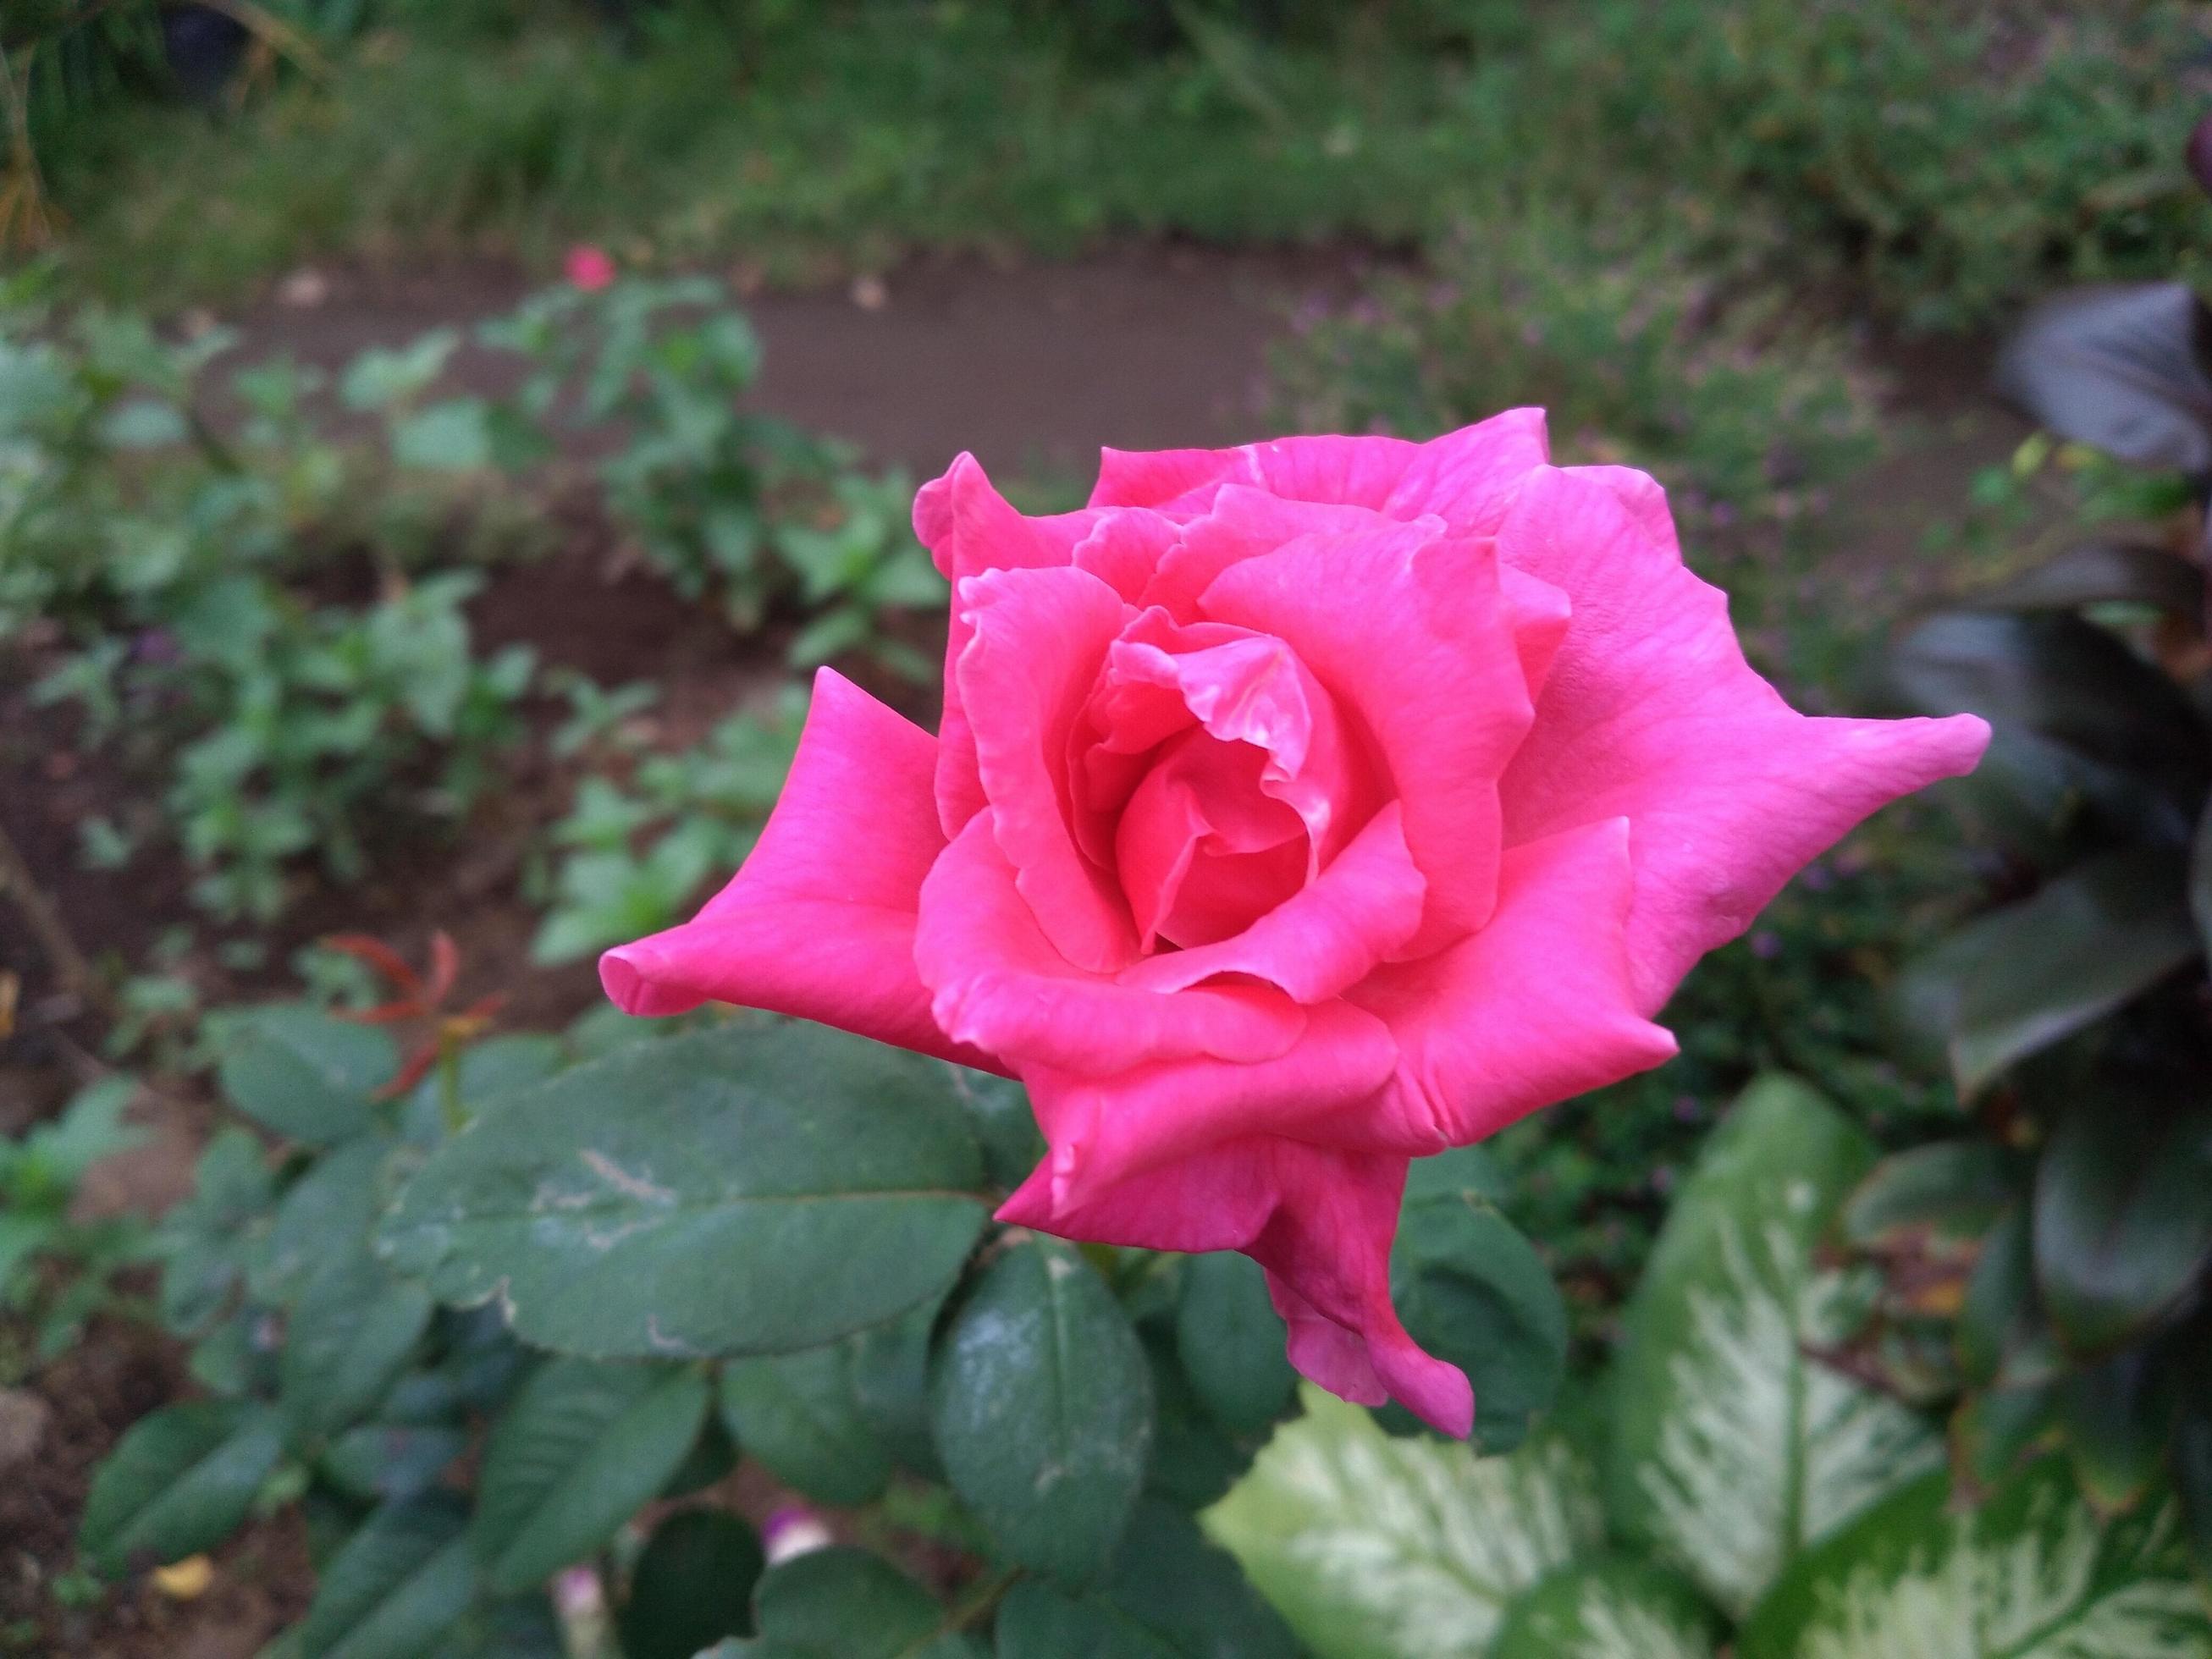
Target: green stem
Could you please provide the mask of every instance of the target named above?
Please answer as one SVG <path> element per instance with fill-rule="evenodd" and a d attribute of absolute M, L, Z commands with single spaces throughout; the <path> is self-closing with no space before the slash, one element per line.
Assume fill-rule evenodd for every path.
<path fill-rule="evenodd" d="M 441 1032 L 440 1037 L 440 1054 L 438 1064 L 439 1091 L 443 1124 L 448 1136 L 458 1134 L 466 1125 L 467 1118 L 462 1102 L 459 1084 L 459 1064 L 460 1047 L 450 1032 Z"/>

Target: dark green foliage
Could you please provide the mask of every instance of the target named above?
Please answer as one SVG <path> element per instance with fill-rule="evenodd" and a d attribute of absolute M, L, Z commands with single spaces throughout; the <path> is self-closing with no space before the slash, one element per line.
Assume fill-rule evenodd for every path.
<path fill-rule="evenodd" d="M 625 1659 L 690 1659 L 722 1638 L 750 1634 L 752 1592 L 766 1566 L 760 1541 L 750 1526 L 737 1517 L 712 1510 L 678 1511 L 659 1523 L 632 1571 L 629 1592 L 617 1620 Z"/>
<path fill-rule="evenodd" d="M 1247 1261 L 1077 1249 L 1029 1232 L 985 1231 L 988 1187 L 1014 1176 L 1031 1125 L 1018 1088 L 817 1027 L 745 1017 L 578 1060 L 579 1041 L 507 1036 L 449 1051 L 415 1091 L 388 1099 L 396 1049 L 305 1003 L 221 1015 L 230 1103 L 295 1137 L 281 1166 L 243 1129 L 225 1130 L 202 1161 L 200 1190 L 164 1227 L 164 1308 L 214 1398 L 166 1408 L 133 1429 L 99 1475 L 82 1541 L 94 1567 L 111 1577 L 214 1547 L 256 1510 L 299 1501 L 313 1520 L 319 1587 L 295 1641 L 304 1651 L 356 1656 L 557 1651 L 545 1586 L 573 1565 L 598 1575 L 628 1659 L 688 1659 L 692 1653 L 918 1659 L 1112 1651 L 1134 1638 L 1169 1658 L 1285 1659 L 1288 1633 L 1189 1516 L 1219 1497 L 1297 1402 L 1260 1273 Z M 726 1505 L 738 1462 L 848 1514 L 864 1548 L 824 1549 L 765 1571 L 760 1539 Z M 1462 1156 L 1422 1172 L 1416 1201 L 1459 1203 L 1493 1177 Z M 944 1562 L 933 1591 L 876 1552 Z M 631 1522 L 670 1501 L 647 1539 Z"/>
<path fill-rule="evenodd" d="M 2169 543 L 2153 526 L 2088 543 L 1912 623 L 1891 652 L 1891 683 L 1917 708 L 1981 712 L 1996 729 L 1989 759 L 1964 799 L 2005 844 L 2008 894 L 1911 967 L 1899 987 L 1909 1021 L 1941 1048 L 2002 1152 L 1927 1161 L 1920 1202 L 1931 1224 L 1867 1243 L 1881 1259 L 1890 1284 L 1873 1352 L 1921 1355 L 1924 1395 L 1957 1400 L 1952 1430 L 1960 1468 L 1991 1482 L 2039 1447 L 2063 1444 L 2083 1493 L 2104 1512 L 2148 1514 L 2176 1490 L 2196 1512 L 2201 1434 L 2182 1402 L 2202 1392 L 2212 1256 L 2212 1039 L 2203 927 L 2212 770 L 2202 563 L 2174 549 L 2203 541 L 2203 506 L 2212 477 L 2212 325 L 2188 288 L 2160 284 L 2067 294 L 2035 312 L 2003 349 L 1999 386 L 2053 434 L 2136 466 L 2183 471 L 2182 488 L 2115 498 L 2194 501 Z"/>

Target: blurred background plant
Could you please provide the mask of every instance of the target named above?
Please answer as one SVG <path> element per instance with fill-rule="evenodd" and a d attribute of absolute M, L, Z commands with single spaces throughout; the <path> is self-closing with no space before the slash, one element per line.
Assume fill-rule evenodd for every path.
<path fill-rule="evenodd" d="M 124 1122 L 124 1112 L 137 1086 L 130 1078 L 112 1078 L 82 1089 L 54 1121 L 34 1127 L 14 1141 L 0 1138 L 0 1308 L 27 1320 L 32 1339 L 28 1355 L 16 1355 L 0 1345 L 0 1375 L 11 1384 L 31 1363 L 48 1361 L 78 1337 L 93 1315 L 121 1304 L 113 1275 L 149 1255 L 149 1228 L 142 1218 L 124 1215 L 89 1218 L 81 1213 L 81 1188 L 94 1164 L 138 1145 L 142 1136 Z"/>
<path fill-rule="evenodd" d="M 2185 284 L 2085 289 L 2046 301 L 2006 343 L 1998 383 L 2045 429 L 2013 469 L 2025 481 L 2055 458 L 2099 514 L 2067 550 L 2022 566 L 1910 623 L 1892 645 L 1885 665 L 1899 696 L 1917 708 L 1972 708 L 1992 720 L 1996 741 L 1964 800 L 1997 855 L 1996 904 L 1910 966 L 1898 989 L 1905 1016 L 1946 1058 L 1978 1133 L 1915 1148 L 1879 1168 L 1846 1212 L 1853 1243 L 1885 1266 L 1890 1291 L 1864 1342 L 1868 1360 L 1919 1398 L 1950 1401 L 1956 1466 L 1970 1479 L 1993 1482 L 2036 1449 L 2063 1444 L 2085 1492 L 2105 1512 L 2132 1513 L 2178 1491 L 2201 1570 L 2212 1569 L 2212 1424 L 2203 1383 L 2212 1353 L 2212 996 L 2203 962 L 2212 930 L 2212 663 L 2202 551 L 2212 480 L 2212 316 Z M 2097 457 L 2151 472 L 2148 487 L 2109 479 Z"/>

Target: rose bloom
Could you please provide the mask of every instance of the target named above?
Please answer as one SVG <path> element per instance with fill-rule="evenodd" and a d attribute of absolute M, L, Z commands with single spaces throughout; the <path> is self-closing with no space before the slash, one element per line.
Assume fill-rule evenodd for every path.
<path fill-rule="evenodd" d="M 915 529 L 954 587 L 941 726 L 933 738 L 825 669 L 783 798 L 743 871 L 692 922 L 606 953 L 605 986 L 633 1014 L 673 1014 L 711 1000 L 780 1011 L 1022 1079 L 1051 1150 L 999 1217 L 1071 1238 L 1182 1251 L 1239 1249 L 1263 1265 L 1299 1371 L 1353 1401 L 1397 1400 L 1447 1433 L 1469 1432 L 1474 1403 L 1465 1375 L 1417 1347 L 1392 1308 L 1387 1269 L 1409 1159 L 1479 1140 L 1535 1109 L 1661 1064 L 1677 1047 L 1653 1017 L 1701 955 L 1739 934 L 1788 878 L 1878 806 L 1976 764 L 1989 735 L 1978 718 L 1876 721 L 1801 717 L 1744 660 L 1721 594 L 1684 567 L 1662 489 L 1640 471 L 1549 466 L 1540 411 L 1522 410 L 1422 445 L 1388 438 L 1299 437 L 1224 451 L 1107 452 L 1089 506 L 1063 516 L 1024 517 L 965 454 L 916 499 Z"/>
<path fill-rule="evenodd" d="M 611 257 L 597 246 L 580 245 L 570 249 L 565 257 L 563 267 L 566 279 L 574 288 L 585 292 L 595 292 L 611 286 L 617 278 L 617 268 Z"/>

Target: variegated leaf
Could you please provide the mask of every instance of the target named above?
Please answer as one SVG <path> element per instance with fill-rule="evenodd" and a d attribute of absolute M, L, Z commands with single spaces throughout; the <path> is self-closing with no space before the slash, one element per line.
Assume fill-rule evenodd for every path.
<path fill-rule="evenodd" d="M 2187 1553 L 2172 1504 L 2112 1522 L 2101 1521 L 2076 1492 L 2063 1460 L 2051 1459 L 2021 1473 L 1978 1509 L 1957 1514 L 1947 1504 L 1947 1482 L 1934 1475 L 1898 1493 L 1792 1566 L 1746 1626 L 1738 1649 L 1742 1659 L 2212 1659 L 2212 1629 L 2190 1578 Z"/>
<path fill-rule="evenodd" d="M 1551 1575 L 1513 1607 L 1487 1659 L 1714 1659 L 1718 1620 L 1688 1582 L 1668 1571 L 1626 1558 L 1611 1557 L 1565 1568 Z"/>
<path fill-rule="evenodd" d="M 1616 1419 L 1607 1474 L 1607 1508 L 1622 1534 L 1680 1567 L 1723 1610 L 1741 1618 L 1794 1555 L 1940 1460 L 1939 1437 L 1918 1416 L 1814 1356 L 1850 1334 L 1869 1288 L 1855 1276 L 1817 1266 L 1814 1250 L 1839 1202 L 1873 1161 L 1867 1139 L 1814 1091 L 1792 1079 L 1769 1077 L 1747 1090 L 1680 1194 L 1631 1309 L 1615 1380 Z"/>
<path fill-rule="evenodd" d="M 1484 1651 L 1513 1601 L 1553 1570 L 1597 1546 L 1603 1525 L 1592 1468 L 1556 1435 L 1541 1436 L 1509 1456 L 1478 1459 L 1466 1445 L 1384 1435 L 1365 1411 L 1307 1387 L 1304 1414 L 1280 1428 L 1247 1476 L 1203 1518 L 1207 1531 L 1231 1552 L 1318 1659 L 1459 1659 Z"/>

